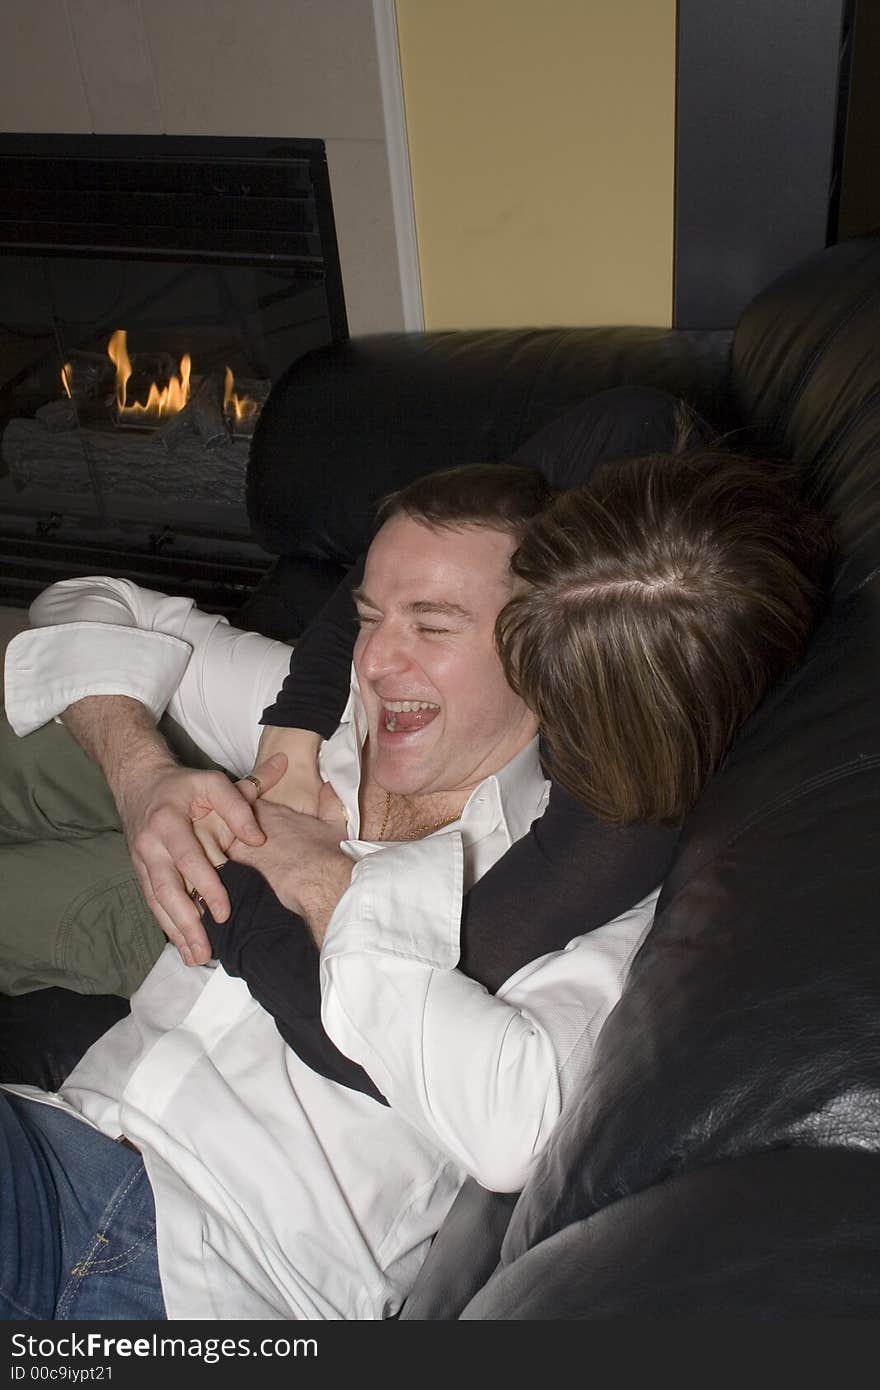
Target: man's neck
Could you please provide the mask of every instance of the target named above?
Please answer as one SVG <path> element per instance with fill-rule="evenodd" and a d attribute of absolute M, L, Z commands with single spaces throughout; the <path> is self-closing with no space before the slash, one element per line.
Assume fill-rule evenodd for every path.
<path fill-rule="evenodd" d="M 359 826 L 358 839 L 376 843 L 385 820 L 383 839 L 387 841 L 423 838 L 429 832 L 418 828 L 423 825 L 448 823 L 459 818 L 472 793 L 486 778 L 462 789 L 404 798 L 392 796 L 392 803 L 386 819 L 386 789 L 378 785 L 372 774 L 365 715 L 357 687 L 353 684 L 351 701 L 336 732 L 324 746 L 323 776 L 329 780 L 344 803 L 350 807 L 357 801 Z M 504 766 L 509 766 L 534 739 L 530 730 L 523 734 L 523 747 L 517 750 Z M 529 795 L 529 813 L 531 818 L 533 804 Z M 505 770 L 499 767 L 497 776 Z"/>
<path fill-rule="evenodd" d="M 360 790 L 361 839 L 376 841 L 399 841 L 423 838 L 443 826 L 458 820 L 473 789 L 469 787 L 450 792 L 443 791 L 409 796 L 389 792 L 380 786 L 365 768 Z"/>

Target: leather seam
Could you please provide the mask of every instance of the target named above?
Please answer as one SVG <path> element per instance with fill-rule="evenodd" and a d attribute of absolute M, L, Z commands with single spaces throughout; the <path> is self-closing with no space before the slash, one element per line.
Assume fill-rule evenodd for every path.
<path fill-rule="evenodd" d="M 805 362 L 799 377 L 786 399 L 786 413 L 778 416 L 777 424 L 782 425 L 784 431 L 789 423 L 807 385 L 836 338 L 869 303 L 880 296 L 880 289 L 875 285 L 861 293 L 844 314 L 836 319 L 833 326 L 820 341 Z"/>

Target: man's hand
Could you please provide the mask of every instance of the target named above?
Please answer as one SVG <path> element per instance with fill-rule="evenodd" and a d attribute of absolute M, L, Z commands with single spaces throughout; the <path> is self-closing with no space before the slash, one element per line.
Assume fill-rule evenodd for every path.
<path fill-rule="evenodd" d="M 171 766 L 147 766 L 131 772 L 114 791 L 134 865 L 145 899 L 166 935 L 175 944 L 186 964 L 203 963 L 210 959 L 210 948 L 198 908 L 189 893 L 192 889 L 201 896 L 218 922 L 227 919 L 230 909 L 228 895 L 215 869 L 225 858 L 223 847 L 235 839 L 251 845 L 262 844 L 264 837 L 251 808 L 259 793 L 253 782 L 245 778 L 233 785 L 224 774 Z M 282 776 L 286 765 L 283 755 L 278 755 L 259 765 L 255 772 L 265 791 Z M 211 854 L 219 854 L 219 858 L 208 858 L 197 833 L 201 823 L 210 821 L 215 835 L 205 838 Z"/>
<path fill-rule="evenodd" d="M 304 918 L 316 943 L 320 948 L 330 916 L 350 883 L 353 862 L 340 850 L 340 840 L 346 836 L 345 812 L 332 789 L 326 783 L 321 792 L 318 817 L 309 816 L 263 800 L 254 808 L 266 841 L 260 847 L 237 839 L 228 848 L 229 858 L 257 869 L 266 879 L 281 902 Z"/>
<path fill-rule="evenodd" d="M 250 809 L 259 792 L 246 778 L 234 786 L 224 774 L 180 768 L 155 726 L 150 712 L 138 701 L 125 696 L 88 696 L 70 706 L 62 716 L 63 722 L 103 773 L 114 796 L 140 885 L 158 923 L 188 965 L 210 960 L 210 948 L 197 907 L 188 894 L 187 883 L 202 895 L 216 918 L 224 921 L 230 910 L 226 891 L 200 846 L 192 825 L 216 809 L 232 835 L 244 843 L 261 844 L 264 837 Z M 264 790 L 272 787 L 285 772 L 286 760 L 281 754 L 262 763 L 256 771 Z"/>

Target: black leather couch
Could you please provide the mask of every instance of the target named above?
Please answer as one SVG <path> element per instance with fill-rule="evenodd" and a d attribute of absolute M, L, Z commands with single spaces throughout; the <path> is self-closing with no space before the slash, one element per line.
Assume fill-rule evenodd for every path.
<path fill-rule="evenodd" d="M 880 237 L 843 243 L 791 271 L 750 304 L 733 334 L 630 329 L 382 335 L 304 358 L 273 390 L 254 443 L 247 496 L 257 535 L 280 560 L 240 620 L 278 636 L 295 636 L 365 542 L 376 497 L 419 472 L 452 462 L 505 457 L 534 430 L 589 393 L 619 384 L 659 386 L 683 395 L 735 444 L 795 459 L 839 527 L 840 547 L 830 608 L 803 664 L 758 709 L 688 821 L 648 939 L 599 1042 L 593 1069 L 518 1199 L 494 1197 L 468 1182 L 437 1238 L 402 1318 L 591 1319 L 618 1316 L 873 1317 L 880 1309 L 880 401 Z M 53 1065 L 66 1064 L 56 1026 Z"/>

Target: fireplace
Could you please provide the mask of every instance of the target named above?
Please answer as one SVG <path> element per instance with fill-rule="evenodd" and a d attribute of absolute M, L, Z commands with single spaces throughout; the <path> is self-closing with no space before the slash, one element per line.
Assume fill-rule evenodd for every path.
<path fill-rule="evenodd" d="M 238 138 L 5 136 L 0 141 L 0 603 L 26 603 L 54 577 L 101 571 L 190 594 L 214 610 L 234 612 L 272 562 L 251 536 L 245 506 L 246 474 L 253 433 L 272 382 L 303 352 L 345 338 L 347 329 L 323 141 Z"/>

